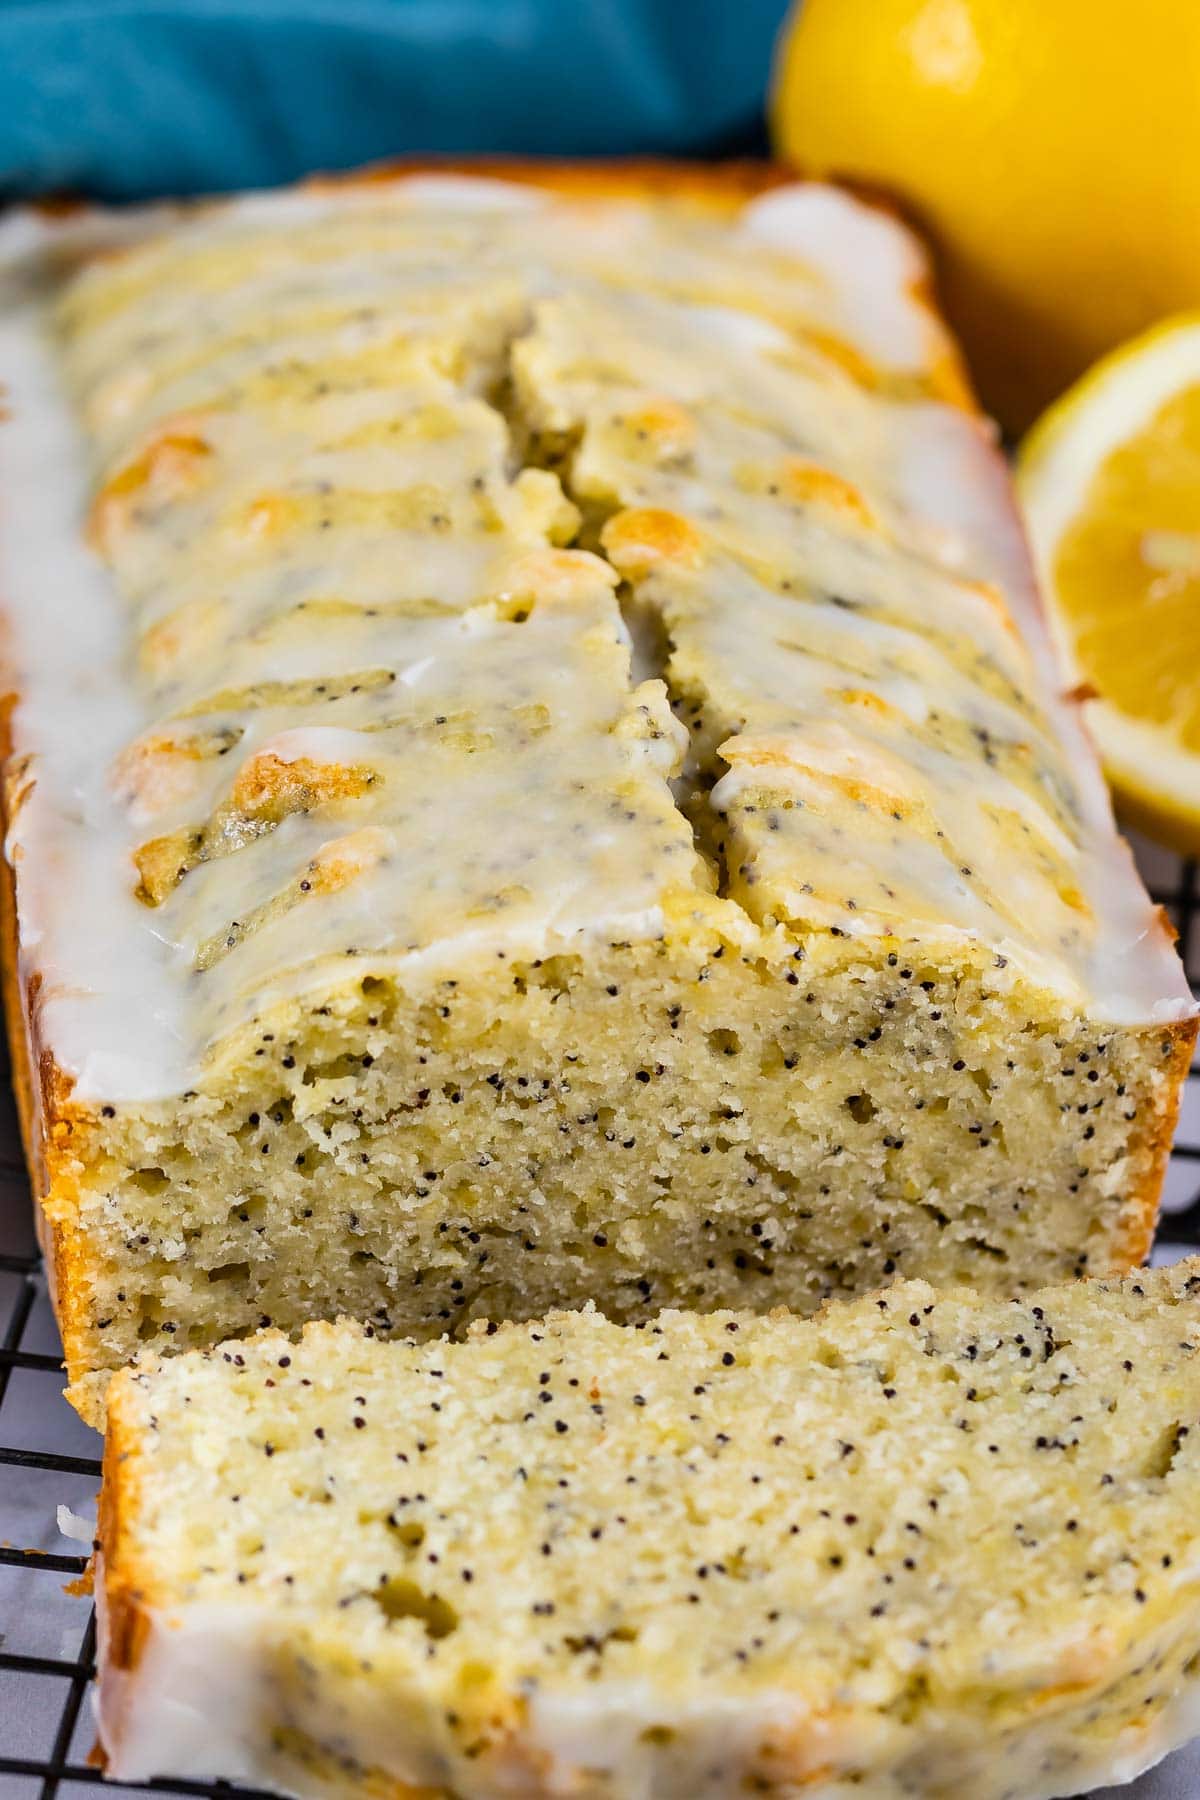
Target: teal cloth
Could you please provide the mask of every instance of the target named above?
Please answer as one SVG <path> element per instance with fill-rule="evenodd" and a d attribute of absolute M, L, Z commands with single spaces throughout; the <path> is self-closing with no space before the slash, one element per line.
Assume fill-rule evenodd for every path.
<path fill-rule="evenodd" d="M 401 153 L 721 154 L 760 147 L 762 106 L 773 44 L 786 0 L 156 0 L 0 0 L 0 197 L 66 190 L 122 198 L 272 184 L 317 168 L 335 168 Z"/>

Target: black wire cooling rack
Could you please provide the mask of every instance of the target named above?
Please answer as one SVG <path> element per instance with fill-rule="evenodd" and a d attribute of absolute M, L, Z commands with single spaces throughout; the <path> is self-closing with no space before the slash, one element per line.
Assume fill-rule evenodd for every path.
<path fill-rule="evenodd" d="M 0 1474 L 0 1800 L 79 1800 L 103 1780 L 88 1758 L 95 1737 L 86 1693 L 94 1671 L 95 1623 L 91 1601 L 64 1584 L 81 1579 L 87 1559 L 81 1554 L 65 1554 L 56 1516 L 60 1505 L 91 1519 L 100 1471 L 99 1438 L 80 1423 L 61 1396 L 61 1363 L 31 1219 L 28 1191 L 4 1060 L 0 1065 Z M 1200 1243 L 1200 1062 L 1191 1071 L 1165 1192 L 1161 1256 L 1168 1259 Z M 1144 845 L 1139 858 L 1152 892 L 1173 916 L 1190 978 L 1200 994 L 1200 891 L 1196 862 L 1182 862 Z M 230 1786 L 177 1780 L 151 1783 L 139 1789 L 105 1784 L 109 1791 L 226 1797 L 248 1793 Z M 1151 1800 L 1150 1782 L 1127 1792 Z"/>

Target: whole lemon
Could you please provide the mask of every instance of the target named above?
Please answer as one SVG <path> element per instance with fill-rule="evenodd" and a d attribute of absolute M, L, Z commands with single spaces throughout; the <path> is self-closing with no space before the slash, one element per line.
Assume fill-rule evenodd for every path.
<path fill-rule="evenodd" d="M 984 400 L 1011 429 L 1019 429 L 1100 354 L 1168 312 L 1200 304 L 1200 0 L 803 0 L 781 38 L 771 105 L 776 149 L 807 173 L 846 176 L 893 194 L 935 241 L 942 296 L 967 348 Z"/>

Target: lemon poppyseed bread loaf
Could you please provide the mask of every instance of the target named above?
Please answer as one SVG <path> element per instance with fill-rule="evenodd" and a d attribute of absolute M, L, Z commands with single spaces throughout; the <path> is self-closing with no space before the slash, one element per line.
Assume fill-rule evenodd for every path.
<path fill-rule="evenodd" d="M 6 806 L 17 902 L 11 1008 L 73 1393 L 93 1418 L 106 1373 L 147 1343 L 173 1349 L 342 1312 L 408 1336 L 594 1300 L 619 1320 L 678 1305 L 799 1308 L 911 1274 L 1011 1288 L 1073 1271 L 1116 1272 L 1145 1252 L 1193 1017 L 1175 952 L 1120 843 L 1074 701 L 1061 695 L 1003 472 L 924 292 L 924 262 L 896 222 L 834 189 L 741 175 L 566 173 L 519 179 L 401 174 L 188 210 L 10 224 L 0 342 L 0 584 L 13 686 Z"/>
<path fill-rule="evenodd" d="M 1036 1800 L 1132 1777 L 1200 1725 L 1200 1260 L 1111 1282 L 1071 1283 L 1012 1301 L 907 1282 L 810 1317 L 670 1312 L 643 1326 L 618 1326 L 589 1311 L 426 1346 L 378 1342 L 353 1323 L 310 1326 L 298 1343 L 274 1332 L 121 1373 L 111 1387 L 98 1579 L 103 1618 L 99 1718 L 112 1775 L 227 1776 L 297 1794 L 687 1800 L 750 1794 Z"/>

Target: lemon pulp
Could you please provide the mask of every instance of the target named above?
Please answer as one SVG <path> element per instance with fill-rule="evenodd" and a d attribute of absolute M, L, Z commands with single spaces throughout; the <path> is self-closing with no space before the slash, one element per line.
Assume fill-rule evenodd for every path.
<path fill-rule="evenodd" d="M 1093 475 L 1082 511 L 1062 537 L 1054 565 L 1054 587 L 1074 640 L 1078 663 L 1106 699 L 1127 716 L 1167 728 L 1176 745 L 1200 754 L 1200 387 L 1200 383 L 1175 394 L 1132 436 L 1108 456 Z"/>

